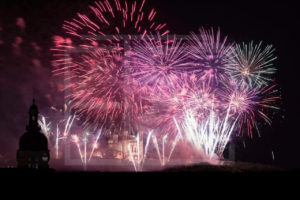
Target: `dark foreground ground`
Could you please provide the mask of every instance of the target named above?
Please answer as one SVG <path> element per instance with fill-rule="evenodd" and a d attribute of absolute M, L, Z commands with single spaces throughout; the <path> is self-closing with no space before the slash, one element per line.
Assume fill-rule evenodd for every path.
<path fill-rule="evenodd" d="M 131 176 L 129 175 L 137 176 L 142 175 L 144 176 L 158 174 L 162 175 L 173 174 L 189 174 L 189 173 L 205 175 L 211 175 L 215 174 L 224 175 L 232 175 L 255 174 L 281 174 L 298 173 L 299 170 L 289 170 L 261 164 L 241 162 L 237 162 L 235 163 L 230 163 L 220 166 L 205 164 L 201 164 L 185 166 L 170 167 L 159 171 L 135 172 L 131 172 L 121 171 L 117 172 L 99 171 L 76 171 L 78 170 L 70 171 L 56 171 L 55 169 L 43 170 L 31 170 L 12 168 L 0 168 L 0 176 L 22 176 L 31 175 L 54 176 L 58 177 L 63 176 L 108 176 L 122 175 Z"/>
<path fill-rule="evenodd" d="M 253 163 L 239 162 L 235 162 L 237 163 L 230 163 L 222 166 L 205 164 L 197 165 L 186 166 L 169 168 L 170 169 L 165 169 L 164 172 L 185 172 L 206 173 L 216 173 L 233 174 L 254 173 L 269 173 L 273 172 L 273 173 L 277 172 L 277 173 L 281 172 L 285 172 L 288 170 L 286 170 L 272 166 Z"/>
<path fill-rule="evenodd" d="M 230 190 L 236 188 L 255 188 L 255 190 L 272 186 L 272 191 L 276 191 L 274 187 L 280 187 L 290 185 L 297 187 L 300 179 L 300 170 L 289 170 L 258 164 L 238 162 L 220 166 L 214 166 L 206 164 L 168 168 L 161 171 L 149 172 L 104 172 L 96 171 L 92 172 L 86 171 L 56 171 L 53 169 L 44 171 L 42 170 L 36 170 L 4 169 L 0 169 L 0 179 L 6 186 L 15 185 L 19 186 L 24 189 L 35 187 L 44 189 L 49 187 L 64 190 L 65 187 L 78 188 L 82 189 L 85 188 L 89 191 L 100 190 L 105 192 L 107 187 L 109 190 L 119 190 L 135 192 L 139 189 L 153 193 L 157 190 L 161 190 L 166 187 L 171 188 L 179 188 L 180 191 L 186 188 L 184 191 L 196 191 L 203 186 L 208 189 L 219 188 L 225 188 Z M 169 192 L 177 192 L 177 189 L 173 189 Z M 75 192 L 78 190 L 71 189 Z"/>

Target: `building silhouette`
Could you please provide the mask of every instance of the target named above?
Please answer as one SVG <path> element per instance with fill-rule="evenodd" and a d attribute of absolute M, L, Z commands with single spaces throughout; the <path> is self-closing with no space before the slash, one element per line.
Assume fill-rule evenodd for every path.
<path fill-rule="evenodd" d="M 48 164 L 50 157 L 48 147 L 48 141 L 45 135 L 41 133 L 41 129 L 38 123 L 38 116 L 39 112 L 34 100 L 33 98 L 33 103 L 29 110 L 29 123 L 26 128 L 27 132 L 21 136 L 19 143 L 19 148 L 17 152 L 17 158 L 18 168 L 44 169 L 50 168 Z"/>

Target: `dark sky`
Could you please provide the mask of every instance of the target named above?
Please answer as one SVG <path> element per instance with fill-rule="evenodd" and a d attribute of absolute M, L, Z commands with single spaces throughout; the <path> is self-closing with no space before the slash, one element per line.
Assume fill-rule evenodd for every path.
<path fill-rule="evenodd" d="M 151 4 L 157 10 L 160 21 L 167 22 L 170 30 L 177 34 L 187 34 L 192 31 L 196 31 L 200 27 L 220 27 L 223 35 L 228 35 L 230 39 L 237 42 L 262 41 L 275 46 L 277 59 L 275 63 L 277 69 L 276 80 L 282 92 L 282 109 L 278 115 L 274 117 L 272 127 L 265 127 L 261 130 L 263 138 L 246 139 L 247 149 L 242 148 L 242 142 L 237 142 L 238 157 L 242 160 L 267 163 L 287 167 L 300 167 L 299 150 L 300 133 L 298 128 L 300 108 L 298 62 L 298 45 L 297 41 L 299 22 L 298 7 L 288 2 L 256 1 L 229 1 L 173 0 L 169 1 L 161 0 L 151 0 Z M 62 0 L 42 0 L 38 1 L 30 0 L 0 0 L 0 39 L 4 42 L 0 47 L 0 106 L 0 113 L 2 117 L 0 124 L 0 155 L 10 157 L 15 155 L 18 137 L 24 132 L 27 118 L 27 110 L 33 95 L 40 97 L 39 103 L 46 108 L 53 102 L 58 102 L 61 100 L 49 94 L 56 90 L 51 75 L 51 54 L 49 50 L 52 44 L 52 36 L 62 34 L 61 27 L 64 20 L 72 18 L 78 11 L 85 12 L 87 8 L 93 1 L 75 0 L 70 1 Z M 18 35 L 24 40 L 21 46 L 21 55 L 15 55 L 12 45 Z M 23 30 L 16 26 L 16 20 L 19 16 L 25 20 L 27 27 Z M 271 149 L 275 154 L 275 162 L 271 158 Z M 33 50 L 36 43 L 41 50 Z"/>

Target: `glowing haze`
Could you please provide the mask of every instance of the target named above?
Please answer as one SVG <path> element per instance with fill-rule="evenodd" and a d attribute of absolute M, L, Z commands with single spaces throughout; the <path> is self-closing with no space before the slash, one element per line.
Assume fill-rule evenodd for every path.
<path fill-rule="evenodd" d="M 112 1 L 106 0 L 96 2 L 89 7 L 90 11 L 86 14 L 78 13 L 76 19 L 66 20 L 63 26 L 65 37 L 54 36 L 55 47 L 51 49 L 55 59 L 53 72 L 55 76 L 62 77 L 65 83 L 63 90 L 67 92 L 66 99 L 70 106 L 69 110 L 77 116 L 82 127 L 83 132 L 79 136 L 75 134 L 68 138 L 76 144 L 82 162 L 87 164 L 87 144 L 89 131 L 97 135 L 92 141 L 92 146 L 88 161 L 92 157 L 102 136 L 108 133 L 122 134 L 125 130 L 134 135 L 140 130 L 148 134 L 146 149 L 156 149 L 157 155 L 163 166 L 169 161 L 178 142 L 189 146 L 180 145 L 180 150 L 184 151 L 190 146 L 194 146 L 196 150 L 202 152 L 208 160 L 222 157 L 223 152 L 229 140 L 236 135 L 246 133 L 252 137 L 254 129 L 259 131 L 259 123 L 264 121 L 270 124 L 271 120 L 268 114 L 278 108 L 275 103 L 279 98 L 272 76 L 276 71 L 272 64 L 275 59 L 273 55 L 274 50 L 272 46 L 263 47 L 262 43 L 236 44 L 227 37 L 222 35 L 220 30 L 200 28 L 198 33 L 193 33 L 186 37 L 179 37 L 170 34 L 166 24 L 157 21 L 158 12 L 151 8 L 146 1 L 130 3 L 118 0 Z M 141 160 L 135 161 L 132 156 L 132 162 L 135 170 L 140 169 Z M 65 136 L 69 134 L 72 116 L 65 126 Z M 45 134 L 49 135 L 47 125 L 45 121 L 41 123 Z M 59 148 L 58 142 L 62 137 L 56 134 L 56 152 Z M 80 140 L 83 144 L 84 152 L 80 148 Z M 158 140 L 162 146 L 164 151 L 160 151 Z M 167 147 L 170 155 L 164 155 Z"/>

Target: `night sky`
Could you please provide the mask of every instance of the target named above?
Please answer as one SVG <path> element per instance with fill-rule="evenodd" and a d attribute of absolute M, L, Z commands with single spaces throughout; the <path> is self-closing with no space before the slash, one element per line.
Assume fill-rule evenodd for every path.
<path fill-rule="evenodd" d="M 189 0 L 182 1 L 176 0 L 169 1 L 155 0 L 148 0 L 157 11 L 159 21 L 168 23 L 168 27 L 172 33 L 181 34 L 188 34 L 202 26 L 220 28 L 223 35 L 228 35 L 230 40 L 238 42 L 262 41 L 266 44 L 273 44 L 276 49 L 275 53 L 278 58 L 275 62 L 275 66 L 278 70 L 276 74 L 276 81 L 281 89 L 282 100 L 279 104 L 282 109 L 273 118 L 272 126 L 266 126 L 261 129 L 261 139 L 255 134 L 253 139 L 245 139 L 246 148 L 244 148 L 242 139 L 236 142 L 237 159 L 245 161 L 271 164 L 283 167 L 294 168 L 300 168 L 299 149 L 300 134 L 299 129 L 299 87 L 298 44 L 296 40 L 299 34 L 295 32 L 299 26 L 299 18 L 296 14 L 299 10 L 296 5 L 285 2 L 275 2 L 249 1 L 237 2 Z M 62 104 L 63 98 L 57 92 L 57 87 L 51 73 L 52 68 L 51 64 L 52 56 L 49 50 L 53 45 L 52 36 L 57 35 L 64 35 L 61 28 L 64 20 L 68 20 L 75 16 L 77 12 L 86 12 L 88 5 L 94 2 L 90 0 L 74 0 L 70 1 L 62 0 L 42 0 L 38 1 L 30 0 L 1 0 L 0 5 L 0 114 L 0 159 L 14 160 L 19 138 L 25 131 L 25 127 L 27 123 L 27 113 L 33 96 L 36 96 L 41 112 L 46 112 L 49 106 Z M 272 160 L 271 151 L 275 152 L 275 160 Z M 17 18 L 22 18 L 22 20 L 17 23 Z"/>

